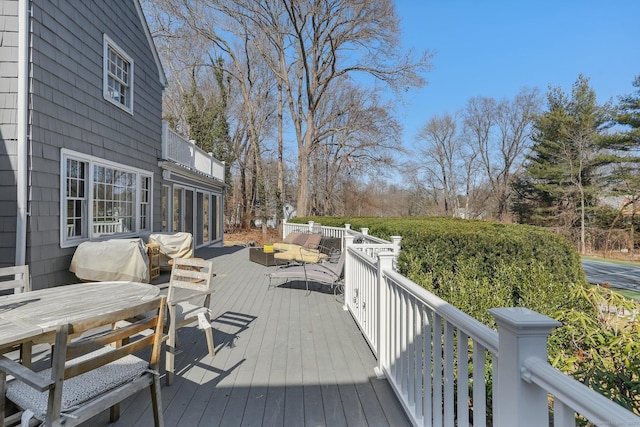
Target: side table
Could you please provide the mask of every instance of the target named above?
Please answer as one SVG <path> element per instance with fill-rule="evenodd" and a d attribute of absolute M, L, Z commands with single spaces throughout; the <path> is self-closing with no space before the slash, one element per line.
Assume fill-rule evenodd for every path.
<path fill-rule="evenodd" d="M 266 266 L 286 265 L 289 262 L 286 260 L 280 260 L 275 258 L 273 253 L 265 253 L 262 247 L 257 247 L 255 248 L 249 248 L 249 260 L 256 263 Z"/>

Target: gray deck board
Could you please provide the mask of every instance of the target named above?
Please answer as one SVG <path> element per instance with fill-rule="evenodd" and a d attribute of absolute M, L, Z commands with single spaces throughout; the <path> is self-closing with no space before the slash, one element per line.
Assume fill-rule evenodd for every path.
<path fill-rule="evenodd" d="M 214 260 L 215 288 L 211 304 L 216 354 L 212 359 L 208 354 L 204 334 L 194 325 L 179 329 L 179 353 L 176 357 L 176 377 L 172 387 L 165 386 L 163 377 L 162 398 L 166 426 L 403 426 L 409 423 L 388 382 L 374 378 L 375 358 L 350 315 L 329 289 L 313 285 L 308 295 L 303 282 L 292 282 L 271 287 L 265 274 L 278 267 L 265 267 L 249 261 L 248 248 L 211 248 L 196 251 L 196 256 Z M 120 419 L 114 426 L 147 426 L 153 424 L 148 393 L 142 392 L 122 404 Z M 108 414 L 104 413 L 92 420 L 91 425 L 108 425 Z M 169 274 L 164 274 L 153 282 L 166 282 Z"/>

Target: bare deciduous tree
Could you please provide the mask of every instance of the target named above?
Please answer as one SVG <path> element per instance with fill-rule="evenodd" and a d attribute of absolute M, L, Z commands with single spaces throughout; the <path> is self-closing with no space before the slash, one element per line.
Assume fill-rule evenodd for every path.
<path fill-rule="evenodd" d="M 385 83 L 399 94 L 410 87 L 419 87 L 425 83 L 421 74 L 429 68 L 431 55 L 427 52 L 418 56 L 402 50 L 399 43 L 398 20 L 392 0 L 365 0 L 357 2 L 346 0 L 301 2 L 297 0 L 266 0 L 259 2 L 251 0 L 156 0 L 154 6 L 162 6 L 166 18 L 170 20 L 164 28 L 171 36 L 179 37 L 178 29 L 186 28 L 211 44 L 205 51 L 223 57 L 228 65 L 227 73 L 235 78 L 244 107 L 248 126 L 244 127 L 258 159 L 261 151 L 259 130 L 260 110 L 265 108 L 260 94 L 255 91 L 256 68 L 260 68 L 260 63 L 269 69 L 274 85 L 271 91 L 278 94 L 277 120 L 281 129 L 285 122 L 281 108 L 284 103 L 289 113 L 290 124 L 297 143 L 297 215 L 305 215 L 309 212 L 311 159 L 319 147 L 353 139 L 354 132 L 332 127 L 336 122 L 326 109 L 335 94 L 341 92 L 341 86 L 351 81 L 347 77 L 357 73 Z M 279 169 L 284 170 L 283 138 L 285 131 L 278 131 Z M 382 124 L 369 127 L 381 130 L 388 117 L 379 108 L 379 114 L 370 116 L 370 120 L 380 120 Z M 284 175 L 279 176 L 278 193 L 281 198 L 284 191 Z M 348 113 L 347 107 L 352 104 L 343 104 L 341 113 Z M 374 153 L 386 147 L 382 146 L 368 151 Z M 370 138 L 380 143 L 382 138 Z"/>
<path fill-rule="evenodd" d="M 417 167 L 426 174 L 426 180 L 432 183 L 433 189 L 442 194 L 445 216 L 457 216 L 459 212 L 458 191 L 459 171 L 461 167 L 461 145 L 456 133 L 456 122 L 450 114 L 432 117 L 420 129 L 415 139 L 425 143 L 418 150 L 422 158 Z"/>
<path fill-rule="evenodd" d="M 462 113 L 464 127 L 470 141 L 476 144 L 494 199 L 494 209 L 493 216 L 499 220 L 504 220 L 509 211 L 509 201 L 514 176 L 522 164 L 524 152 L 530 144 L 529 131 L 530 126 L 540 107 L 541 100 L 537 89 L 524 88 L 518 93 L 513 100 L 504 100 L 498 103 L 492 98 L 475 97 L 470 100 Z"/>
<path fill-rule="evenodd" d="M 343 202 L 340 196 L 339 186 L 347 179 L 356 177 L 365 178 L 385 176 L 394 164 L 394 155 L 402 151 L 400 136 L 401 132 L 400 126 L 390 113 L 392 109 L 390 105 L 382 103 L 378 95 L 373 91 L 360 88 L 348 82 L 340 86 L 333 96 L 326 97 L 319 112 L 322 125 L 317 131 L 321 142 L 311 156 L 312 193 L 311 204 L 312 211 L 332 216 L 339 208 L 339 204 Z"/>

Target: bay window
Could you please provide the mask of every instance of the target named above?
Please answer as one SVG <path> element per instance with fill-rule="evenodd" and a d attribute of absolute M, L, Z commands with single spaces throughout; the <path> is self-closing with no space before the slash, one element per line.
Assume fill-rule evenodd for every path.
<path fill-rule="evenodd" d="M 103 237 L 135 235 L 144 230 L 151 230 L 151 215 L 152 173 L 147 171 L 133 168 L 63 149 L 61 165 L 61 175 L 63 182 L 61 194 L 61 247 L 75 246 L 83 241 Z"/>

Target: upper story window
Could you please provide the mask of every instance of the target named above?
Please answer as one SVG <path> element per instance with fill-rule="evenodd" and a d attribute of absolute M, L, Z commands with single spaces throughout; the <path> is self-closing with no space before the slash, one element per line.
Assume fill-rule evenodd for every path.
<path fill-rule="evenodd" d="M 133 59 L 126 54 L 122 49 L 111 40 L 108 36 L 104 35 L 104 73 L 103 94 L 104 98 L 122 108 L 133 115 L 133 90 L 134 64 Z"/>

